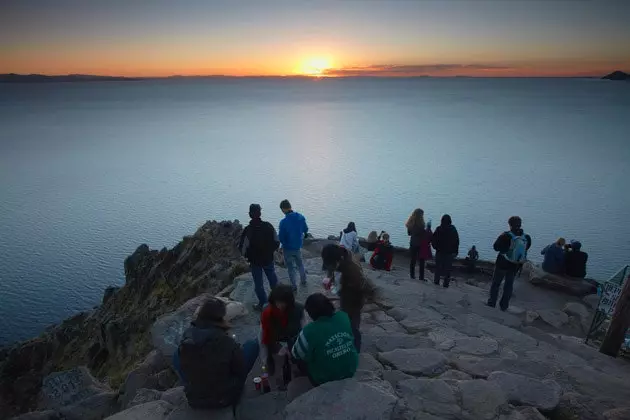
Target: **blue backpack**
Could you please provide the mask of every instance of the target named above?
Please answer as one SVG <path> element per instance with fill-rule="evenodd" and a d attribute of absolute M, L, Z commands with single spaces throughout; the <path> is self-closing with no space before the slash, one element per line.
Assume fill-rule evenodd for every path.
<path fill-rule="evenodd" d="M 518 236 L 511 232 L 506 232 L 510 235 L 511 241 L 509 250 L 503 254 L 504 258 L 508 261 L 512 263 L 521 263 L 527 261 L 527 239 L 525 234 Z"/>

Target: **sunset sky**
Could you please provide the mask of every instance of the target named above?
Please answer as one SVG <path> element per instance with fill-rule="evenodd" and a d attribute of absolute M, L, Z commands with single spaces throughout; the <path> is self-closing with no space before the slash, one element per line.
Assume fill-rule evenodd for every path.
<path fill-rule="evenodd" d="M 547 76 L 602 75 L 613 70 L 630 70 L 630 0 L 526 1 L 506 0 L 376 1 L 310 1 L 238 0 L 226 1 L 192 0 L 167 1 L 117 0 L 0 0 L 0 73 L 87 74 L 137 76 L 200 75 L 292 75 L 301 74 L 339 76 L 371 75 L 390 76 L 430 75 L 435 76 Z"/>

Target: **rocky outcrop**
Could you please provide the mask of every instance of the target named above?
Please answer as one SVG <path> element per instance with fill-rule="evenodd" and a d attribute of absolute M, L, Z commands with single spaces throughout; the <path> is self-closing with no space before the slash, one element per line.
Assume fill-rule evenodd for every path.
<path fill-rule="evenodd" d="M 620 71 L 615 71 L 603 77 L 602 78 L 602 79 L 609 80 L 622 81 L 626 81 L 630 80 L 630 74 Z"/>
<path fill-rule="evenodd" d="M 81 313 L 48 330 L 38 338 L 21 343 L 3 351 L 4 356 L 0 361 L 0 412 L 12 415 L 36 408 L 36 399 L 44 377 L 49 373 L 83 365 L 87 366 L 96 377 L 107 377 L 114 389 L 120 386 L 130 372 L 152 349 L 149 330 L 154 321 L 164 314 L 171 312 L 190 299 L 204 292 L 215 294 L 229 284 L 234 277 L 246 271 L 247 267 L 236 248 L 243 227 L 237 222 L 220 222 L 210 221 L 200 227 L 194 235 L 186 237 L 172 249 L 152 250 L 146 245 L 142 245 L 124 261 L 125 285 L 119 288 L 108 288 L 103 297 L 103 304 L 91 312 Z"/>
<path fill-rule="evenodd" d="M 597 289 L 596 282 L 583 279 L 556 275 L 545 272 L 540 267 L 535 267 L 530 265 L 528 269 L 529 271 L 529 281 L 533 284 L 542 287 L 563 292 L 570 295 L 582 297 L 587 295 L 596 293 Z"/>

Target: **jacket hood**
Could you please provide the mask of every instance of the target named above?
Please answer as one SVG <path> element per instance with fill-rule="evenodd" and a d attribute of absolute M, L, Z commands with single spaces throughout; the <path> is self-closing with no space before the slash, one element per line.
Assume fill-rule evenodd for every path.
<path fill-rule="evenodd" d="M 217 327 L 211 326 L 204 328 L 200 328 L 193 325 L 187 330 L 186 330 L 182 339 L 185 341 L 189 341 L 196 345 L 204 343 L 214 336 L 225 334 L 224 330 Z"/>

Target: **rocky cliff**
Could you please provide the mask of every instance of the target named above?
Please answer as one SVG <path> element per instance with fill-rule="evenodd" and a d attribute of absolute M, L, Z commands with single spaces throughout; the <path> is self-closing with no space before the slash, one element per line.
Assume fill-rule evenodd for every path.
<path fill-rule="evenodd" d="M 223 222 L 209 221 L 199 228 L 194 235 L 185 237 L 173 249 L 152 250 L 146 245 L 141 245 L 124 262 L 125 286 L 106 288 L 101 305 L 92 311 L 83 312 L 52 327 L 38 337 L 0 351 L 0 419 L 37 407 L 37 396 L 44 377 L 50 373 L 83 365 L 88 366 L 93 374 L 115 389 L 125 380 L 128 371 L 135 367 L 151 351 L 148 329 L 159 316 L 172 311 L 191 298 L 203 292 L 216 293 L 228 284 L 247 267 L 237 251 L 237 242 L 243 229 L 239 222 Z"/>

